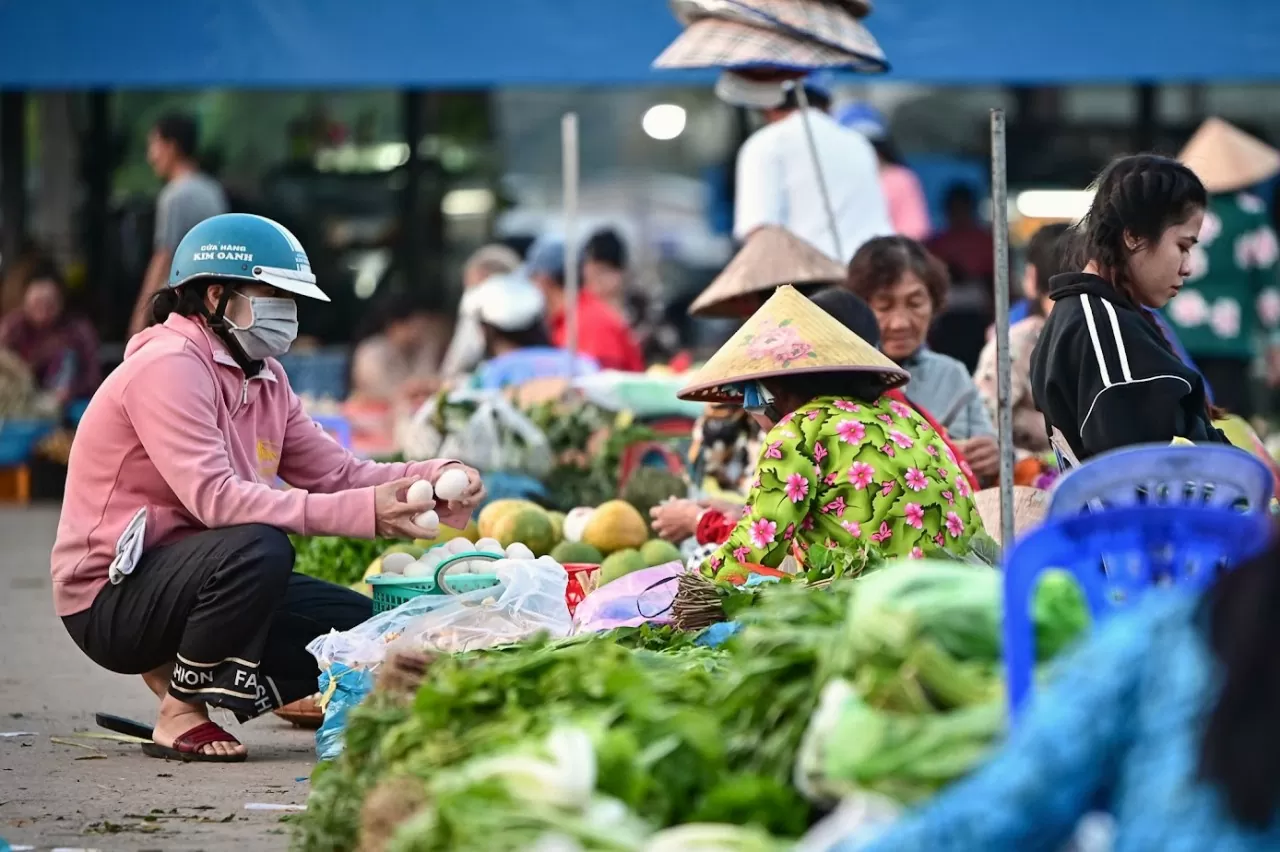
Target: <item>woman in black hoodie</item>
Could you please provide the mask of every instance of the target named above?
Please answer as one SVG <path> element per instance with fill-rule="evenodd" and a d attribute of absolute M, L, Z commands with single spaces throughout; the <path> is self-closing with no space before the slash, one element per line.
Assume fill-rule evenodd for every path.
<path fill-rule="evenodd" d="M 1032 357 L 1031 380 L 1036 407 L 1044 414 L 1048 431 L 1058 430 L 1079 461 L 1115 448 L 1144 443 L 1170 443 L 1175 436 L 1195 442 L 1227 442 L 1212 423 L 1202 378 L 1179 359 L 1146 308 L 1160 309 L 1176 295 L 1190 271 L 1189 252 L 1198 240 L 1207 202 L 1207 192 L 1192 170 L 1169 158 L 1138 154 L 1113 161 L 1099 176 L 1091 208 L 1077 229 L 1079 272 L 1056 275 L 1050 281 L 1050 296 L 1055 302 Z"/>

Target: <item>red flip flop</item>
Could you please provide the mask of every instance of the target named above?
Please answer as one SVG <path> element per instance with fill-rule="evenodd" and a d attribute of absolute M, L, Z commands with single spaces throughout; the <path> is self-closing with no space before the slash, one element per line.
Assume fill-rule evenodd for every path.
<path fill-rule="evenodd" d="M 207 744 L 222 742 L 240 744 L 237 739 L 213 722 L 206 722 L 187 731 L 176 739 L 172 747 L 163 746 L 153 742 L 142 744 L 142 751 L 149 757 L 186 762 L 209 762 L 228 763 L 243 762 L 248 754 L 207 754 L 199 750 Z"/>

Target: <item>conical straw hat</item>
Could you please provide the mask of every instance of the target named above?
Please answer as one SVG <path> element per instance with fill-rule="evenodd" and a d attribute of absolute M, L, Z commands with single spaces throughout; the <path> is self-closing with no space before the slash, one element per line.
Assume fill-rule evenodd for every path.
<path fill-rule="evenodd" d="M 742 315 L 733 309 L 735 301 L 746 295 L 769 292 L 784 284 L 836 283 L 846 278 L 845 268 L 812 245 L 780 226 L 768 225 L 756 230 L 749 236 L 744 245 L 725 268 L 692 303 L 688 313 L 697 316 L 737 317 Z"/>
<path fill-rule="evenodd" d="M 1280 172 L 1280 152 L 1220 118 L 1208 118 L 1198 129 L 1179 154 L 1178 159 L 1194 171 L 1210 193 L 1221 193 L 1242 190 L 1266 180 Z"/>
<path fill-rule="evenodd" d="M 904 384 L 910 378 L 906 372 L 791 286 L 782 286 L 709 360 L 677 396 L 682 399 L 709 402 L 724 402 L 741 399 L 738 383 L 786 374 L 858 372 L 880 378 L 887 389 Z"/>

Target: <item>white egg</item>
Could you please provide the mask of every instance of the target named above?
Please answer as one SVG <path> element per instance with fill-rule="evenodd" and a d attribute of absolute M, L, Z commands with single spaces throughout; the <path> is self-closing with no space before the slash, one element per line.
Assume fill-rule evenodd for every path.
<path fill-rule="evenodd" d="M 412 555 L 407 553 L 396 552 L 387 554 L 382 559 L 382 569 L 383 573 L 392 574 L 400 574 L 404 573 L 408 566 L 416 561 Z"/>
<path fill-rule="evenodd" d="M 428 552 L 418 561 L 434 570 L 449 554 L 445 552 L 443 548 L 435 548 Z"/>
<path fill-rule="evenodd" d="M 433 576 L 436 570 L 436 566 L 432 566 L 420 561 L 415 561 L 407 566 L 404 572 L 404 576 L 409 577 L 428 577 Z"/>
<path fill-rule="evenodd" d="M 420 479 L 412 484 L 408 489 L 407 494 L 407 500 L 411 503 L 428 503 L 432 501 L 434 497 L 433 489 L 431 484 L 428 480 Z"/>
<path fill-rule="evenodd" d="M 474 549 L 483 552 L 499 555 L 503 555 L 504 551 L 503 546 L 496 539 L 490 538 L 482 538 L 475 543 Z"/>
<path fill-rule="evenodd" d="M 440 523 L 438 513 L 433 510 L 429 510 L 420 514 L 414 518 L 415 525 L 429 534 L 429 537 L 434 537 L 438 532 Z"/>
<path fill-rule="evenodd" d="M 470 552 L 475 549 L 475 544 L 464 538 L 459 537 L 450 540 L 443 546 L 452 554 L 456 554 Z"/>
<path fill-rule="evenodd" d="M 442 500 L 450 501 L 459 499 L 469 484 L 469 477 L 467 473 L 457 468 L 449 468 L 442 473 L 435 482 L 435 494 Z"/>
<path fill-rule="evenodd" d="M 521 559 L 530 560 L 534 559 L 534 555 L 530 548 L 521 542 L 514 542 L 505 550 L 505 556 L 510 559 Z"/>

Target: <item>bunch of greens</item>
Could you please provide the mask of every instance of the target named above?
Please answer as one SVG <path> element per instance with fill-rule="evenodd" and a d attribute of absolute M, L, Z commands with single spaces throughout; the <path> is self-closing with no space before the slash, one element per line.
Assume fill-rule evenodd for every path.
<path fill-rule="evenodd" d="M 317 770 L 308 811 L 299 821 L 298 846 L 308 850 L 355 849 L 362 802 L 381 779 L 406 776 L 424 780 L 476 757 L 509 751 L 566 724 L 588 731 L 598 759 L 600 792 L 623 802 L 656 826 L 701 820 L 714 821 L 717 814 L 736 813 L 742 799 L 770 801 L 762 816 L 768 819 L 777 799 L 791 804 L 790 813 L 804 813 L 795 792 L 733 775 L 715 717 L 704 710 L 723 655 L 708 649 L 685 647 L 659 653 L 617 645 L 608 635 L 555 644 L 535 643 L 517 648 L 443 658 L 436 662 L 410 708 L 376 695 L 350 715 L 342 757 Z"/>
<path fill-rule="evenodd" d="M 620 803 L 637 819 L 654 828 L 700 822 L 753 826 L 778 837 L 797 837 L 810 822 L 811 806 L 794 785 L 798 765 L 809 793 L 872 789 L 912 802 L 973 767 L 998 734 L 1004 718 L 999 658 L 1000 577 L 994 571 L 960 563 L 907 561 L 851 579 L 846 565 L 825 589 L 798 582 L 772 584 L 730 595 L 741 630 L 717 651 L 694 646 L 694 636 L 652 626 L 440 658 L 410 706 L 377 694 L 351 714 L 343 756 L 316 771 L 309 808 L 299 821 L 298 848 L 319 851 L 356 848 L 364 825 L 420 819 L 421 844 L 396 849 L 502 849 L 461 830 L 461 825 L 491 825 L 524 842 L 519 826 L 556 830 L 546 812 L 478 782 L 464 792 L 431 783 L 479 758 L 535 750 L 553 730 L 568 727 L 586 732 L 596 759 L 598 796 Z M 1037 599 L 1035 614 L 1043 648 L 1060 648 L 1083 622 L 1083 606 L 1074 587 L 1052 584 Z M 369 813 L 380 798 L 372 793 L 392 779 L 409 779 L 420 800 L 392 819 Z M 585 849 L 631 848 L 583 843 Z"/>
<path fill-rule="evenodd" d="M 302 536 L 292 535 L 291 539 L 296 553 L 294 570 L 312 577 L 343 585 L 350 585 L 361 581 L 369 565 L 389 547 L 398 542 L 383 539 L 371 540 L 324 536 Z"/>

